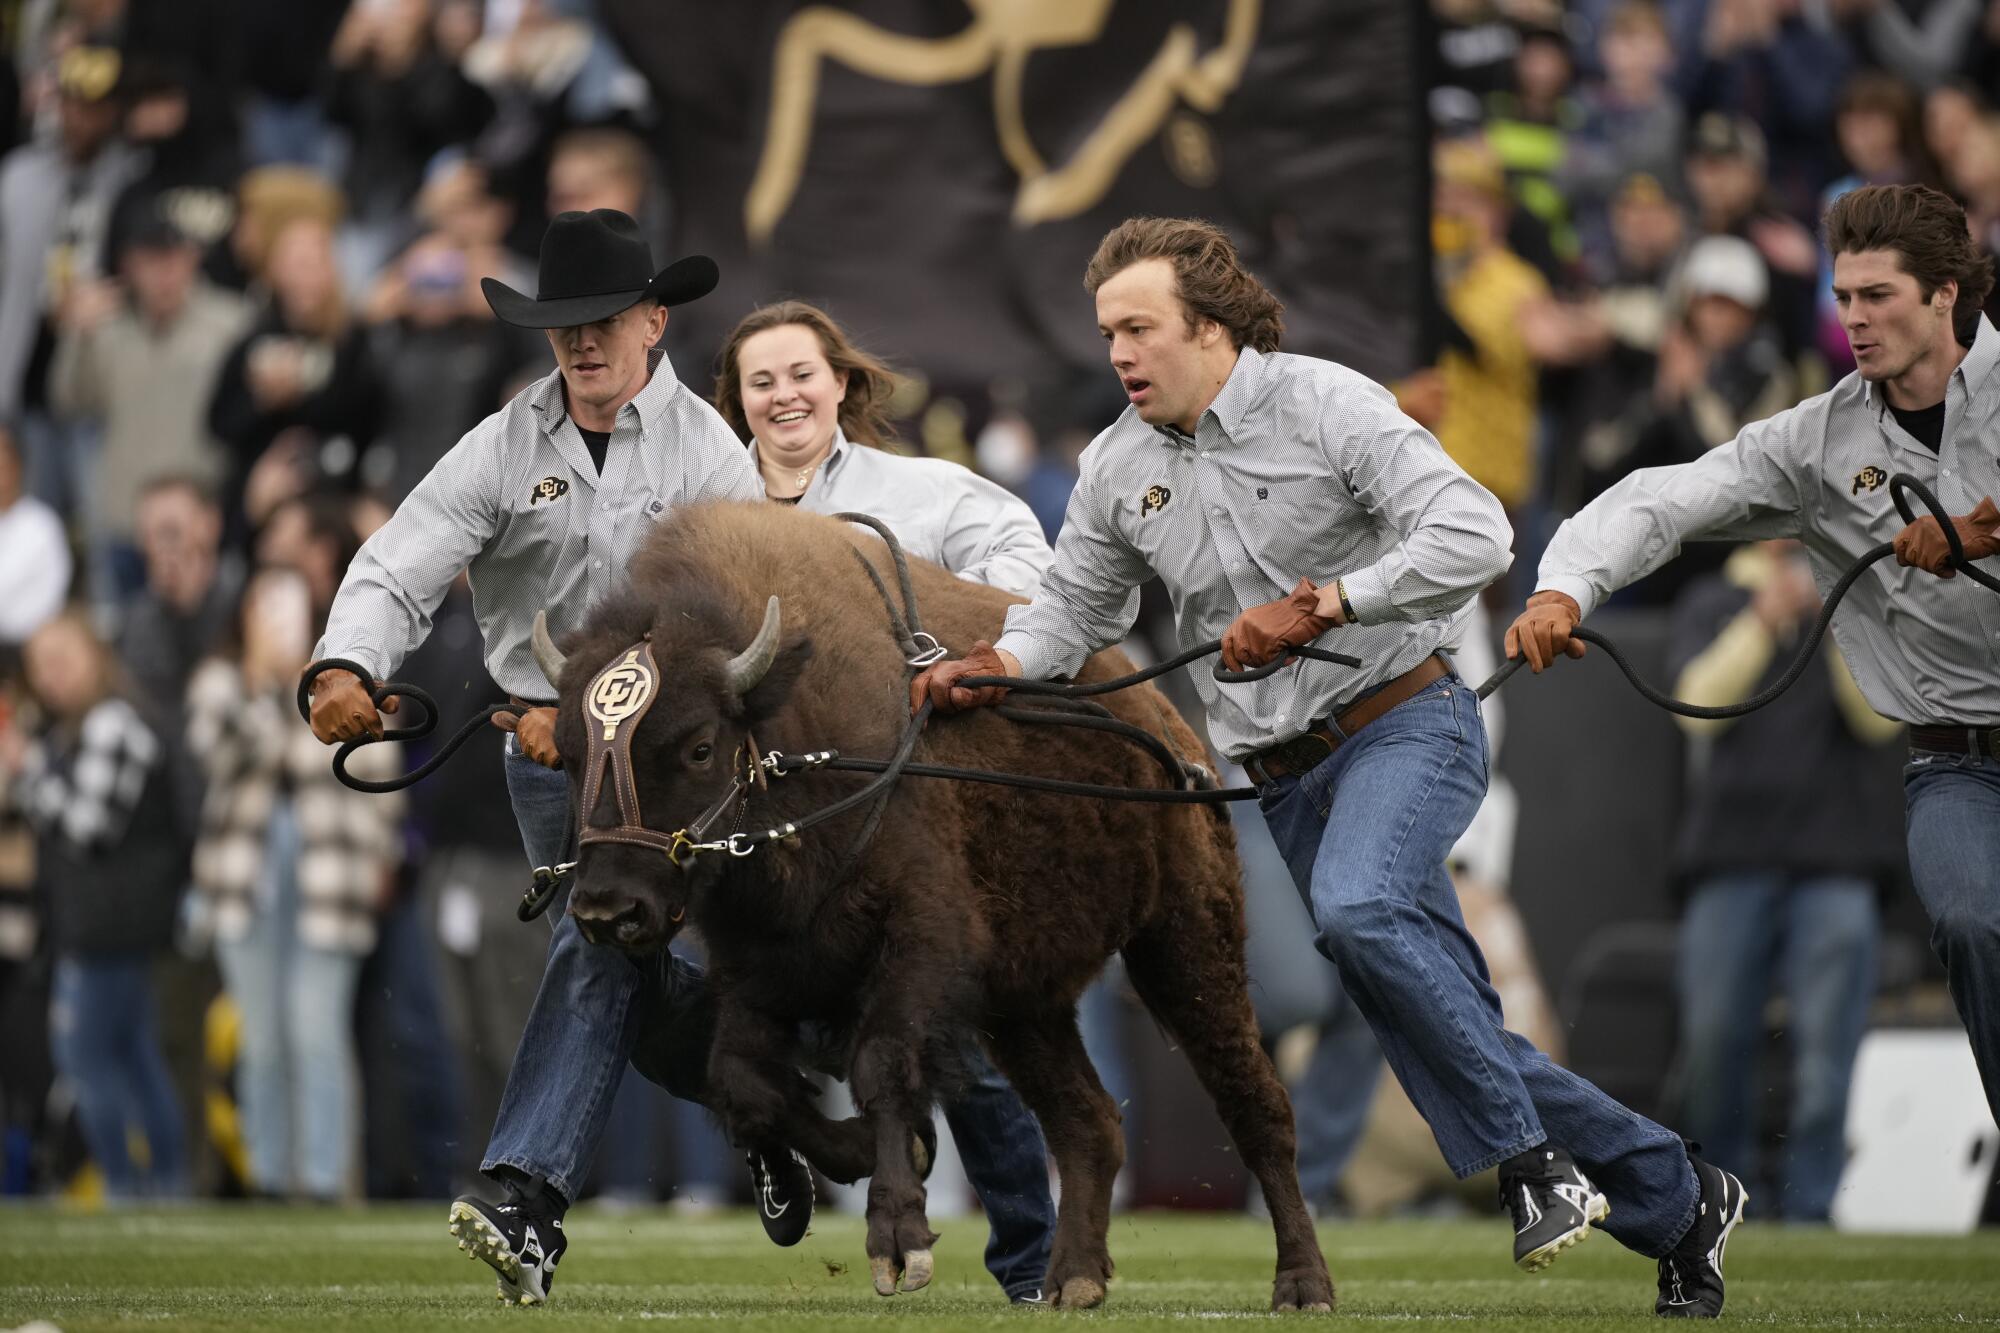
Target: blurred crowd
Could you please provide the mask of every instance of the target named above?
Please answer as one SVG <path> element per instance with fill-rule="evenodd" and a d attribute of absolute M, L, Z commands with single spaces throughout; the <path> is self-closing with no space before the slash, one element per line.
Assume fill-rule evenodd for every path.
<path fill-rule="evenodd" d="M 0 1024 L 0 1193 L 102 1188 L 107 1195 L 448 1196 L 473 1168 L 538 974 L 545 936 L 511 919 L 523 871 L 495 756 L 481 749 L 399 799 L 346 790 L 293 712 L 292 692 L 349 558 L 461 433 L 552 366 L 544 341 L 494 321 L 479 287 L 489 275 L 529 291 L 540 233 L 555 212 L 610 206 L 636 216 L 664 258 L 672 215 L 653 160 L 649 95 L 582 0 L 0 0 L 0 590 Z M 1986 246 L 2000 249 L 2000 0 L 1433 0 L 1434 356 L 1395 392 L 1514 517 L 1517 564 L 1493 604 L 1518 602 L 1554 523 L 1630 470 L 1694 457 L 1851 370 L 1815 222 L 1826 203 L 1857 183 L 1924 182 L 1954 193 Z M 1750 831 L 1689 833 L 1688 846 L 1742 854 L 1686 858 L 1691 905 L 1717 885 L 1740 934 L 1754 877 L 1780 898 L 1805 871 L 1833 885 L 1800 925 L 1767 908 L 1755 931 L 1818 931 L 1817 978 L 1833 1072 L 1802 1090 L 1801 1214 L 1824 1216 L 1860 1007 L 1874 981 L 1875 903 L 1899 864 L 1862 809 L 1788 851 L 1844 853 L 1795 867 Z M 1717 699 L 1748 694 L 1818 606 L 1782 547 L 1744 557 L 1695 549 L 1621 599 L 1675 613 L 1675 668 Z M 974 465 L 1024 496 L 1053 537 L 1085 442 L 1118 410 L 1114 380 L 1042 403 L 997 384 L 970 418 L 959 403 L 901 404 L 915 446 Z M 711 1128 L 632 1079 L 601 1168 L 603 1193 L 713 1203 L 737 1186 Z M 1333 1091 L 1379 1057 L 1332 1000 L 1320 1005 L 1321 1057 L 1296 1062 L 1314 1192 L 1332 1201 L 1367 1107 Z M 440 694 L 444 733 L 494 698 L 462 587 L 405 675 Z M 1828 763 L 1895 739 L 1855 710 L 1837 666 L 1810 700 Z M 1690 1010 L 1688 1067 L 1735 1079 L 1756 1036 Z M 1806 775 L 1771 766 L 1687 818 L 1725 825 Z M 1747 728 L 1689 743 L 1764 754 L 1788 733 Z M 423 757 L 380 746 L 355 761 L 395 769 Z M 1774 970 L 1769 951 L 1742 963 L 1744 996 Z"/>

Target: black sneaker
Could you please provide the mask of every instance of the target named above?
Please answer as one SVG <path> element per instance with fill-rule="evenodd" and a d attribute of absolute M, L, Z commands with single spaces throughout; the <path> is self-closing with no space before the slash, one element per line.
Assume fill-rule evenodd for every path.
<path fill-rule="evenodd" d="M 510 1181 L 505 1199 L 496 1205 L 470 1194 L 460 1196 L 450 1207 L 448 1227 L 462 1251 L 489 1264 L 498 1274 L 498 1298 L 506 1304 L 537 1305 L 546 1301 L 553 1287 L 554 1271 L 568 1244 L 561 1221 L 561 1207 L 546 1186 L 527 1196 Z"/>
<path fill-rule="evenodd" d="M 770 1240 L 779 1246 L 788 1247 L 798 1244 L 808 1233 L 814 1205 L 814 1190 L 811 1170 L 803 1157 L 793 1150 L 785 1149 L 771 1156 L 752 1149 L 747 1155 L 761 1223 Z"/>
<path fill-rule="evenodd" d="M 1723 1257 L 1731 1232 L 1742 1219 L 1748 1195 L 1741 1182 L 1731 1174 L 1689 1153 L 1701 1189 L 1696 1219 L 1672 1251 L 1658 1261 L 1658 1295 L 1654 1312 L 1659 1316 L 1681 1318 L 1719 1318 L 1724 1305 Z"/>
<path fill-rule="evenodd" d="M 1546 1145 L 1520 1154 L 1500 1165 L 1500 1201 L 1509 1209 L 1515 1226 L 1514 1259 L 1516 1266 L 1531 1274 L 1547 1267 L 1561 1251 L 1586 1239 L 1593 1224 L 1602 1221 L 1609 1213 L 1608 1199 L 1592 1185 L 1565 1150 Z"/>

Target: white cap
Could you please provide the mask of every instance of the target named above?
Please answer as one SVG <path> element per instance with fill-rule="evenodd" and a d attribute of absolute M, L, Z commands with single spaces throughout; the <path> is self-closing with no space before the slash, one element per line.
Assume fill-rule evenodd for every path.
<path fill-rule="evenodd" d="M 1768 295 L 1767 269 L 1762 256 L 1750 242 L 1733 236 L 1709 236 L 1697 241 L 1690 249 L 1681 272 L 1681 283 L 1688 299 L 1706 295 L 1727 297 L 1752 310 L 1761 309 Z"/>

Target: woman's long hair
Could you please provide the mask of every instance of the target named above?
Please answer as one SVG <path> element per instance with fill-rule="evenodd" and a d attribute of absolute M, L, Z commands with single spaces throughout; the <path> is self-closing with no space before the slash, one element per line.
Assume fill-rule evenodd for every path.
<path fill-rule="evenodd" d="M 897 379 L 886 364 L 856 346 L 828 313 L 806 302 L 789 300 L 758 307 L 745 316 L 731 333 L 721 353 L 712 402 L 734 431 L 746 440 L 754 433 L 749 427 L 742 403 L 739 360 L 741 346 L 754 334 L 786 325 L 798 325 L 813 331 L 832 370 L 846 375 L 846 395 L 838 410 L 839 426 L 849 440 L 879 448 L 888 447 L 896 440 L 887 408 Z"/>

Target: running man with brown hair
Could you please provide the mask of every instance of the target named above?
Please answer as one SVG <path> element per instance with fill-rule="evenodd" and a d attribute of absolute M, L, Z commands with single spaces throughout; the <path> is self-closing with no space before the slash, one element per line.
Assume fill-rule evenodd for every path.
<path fill-rule="evenodd" d="M 1515 1263 L 1535 1272 L 1600 1223 L 1625 1245 L 1660 1261 L 1660 1314 L 1713 1316 L 1722 1308 L 1721 1250 L 1743 1204 L 1740 1183 L 1691 1159 L 1680 1137 L 1625 1108 L 1509 1031 L 1479 948 L 1466 928 L 1444 860 L 1486 794 L 1489 754 L 1476 698 L 1447 660 L 1475 595 L 1509 567 L 1512 532 L 1502 510 L 1377 383 L 1332 362 L 1280 352 L 1281 309 L 1217 227 L 1196 220 L 1132 219 L 1107 234 L 1086 272 L 1102 335 L 1131 406 L 1087 449 L 1051 567 L 1033 601 L 1010 612 L 1002 639 L 930 668 L 912 686 L 943 712 L 996 702 L 1006 690 L 958 684 L 970 675 L 1065 676 L 1130 631 L 1142 582 L 1160 576 L 1174 602 L 1181 648 L 1219 637 L 1227 668 L 1260 667 L 1317 638 L 1362 660 L 1359 670 L 1305 659 L 1255 683 L 1218 684 L 1203 665 L 1193 672 L 1214 744 L 1259 782 L 1262 812 L 1315 918 L 1318 948 L 1332 963 L 1459 1177 L 1497 1166 L 1515 1225 Z"/>

